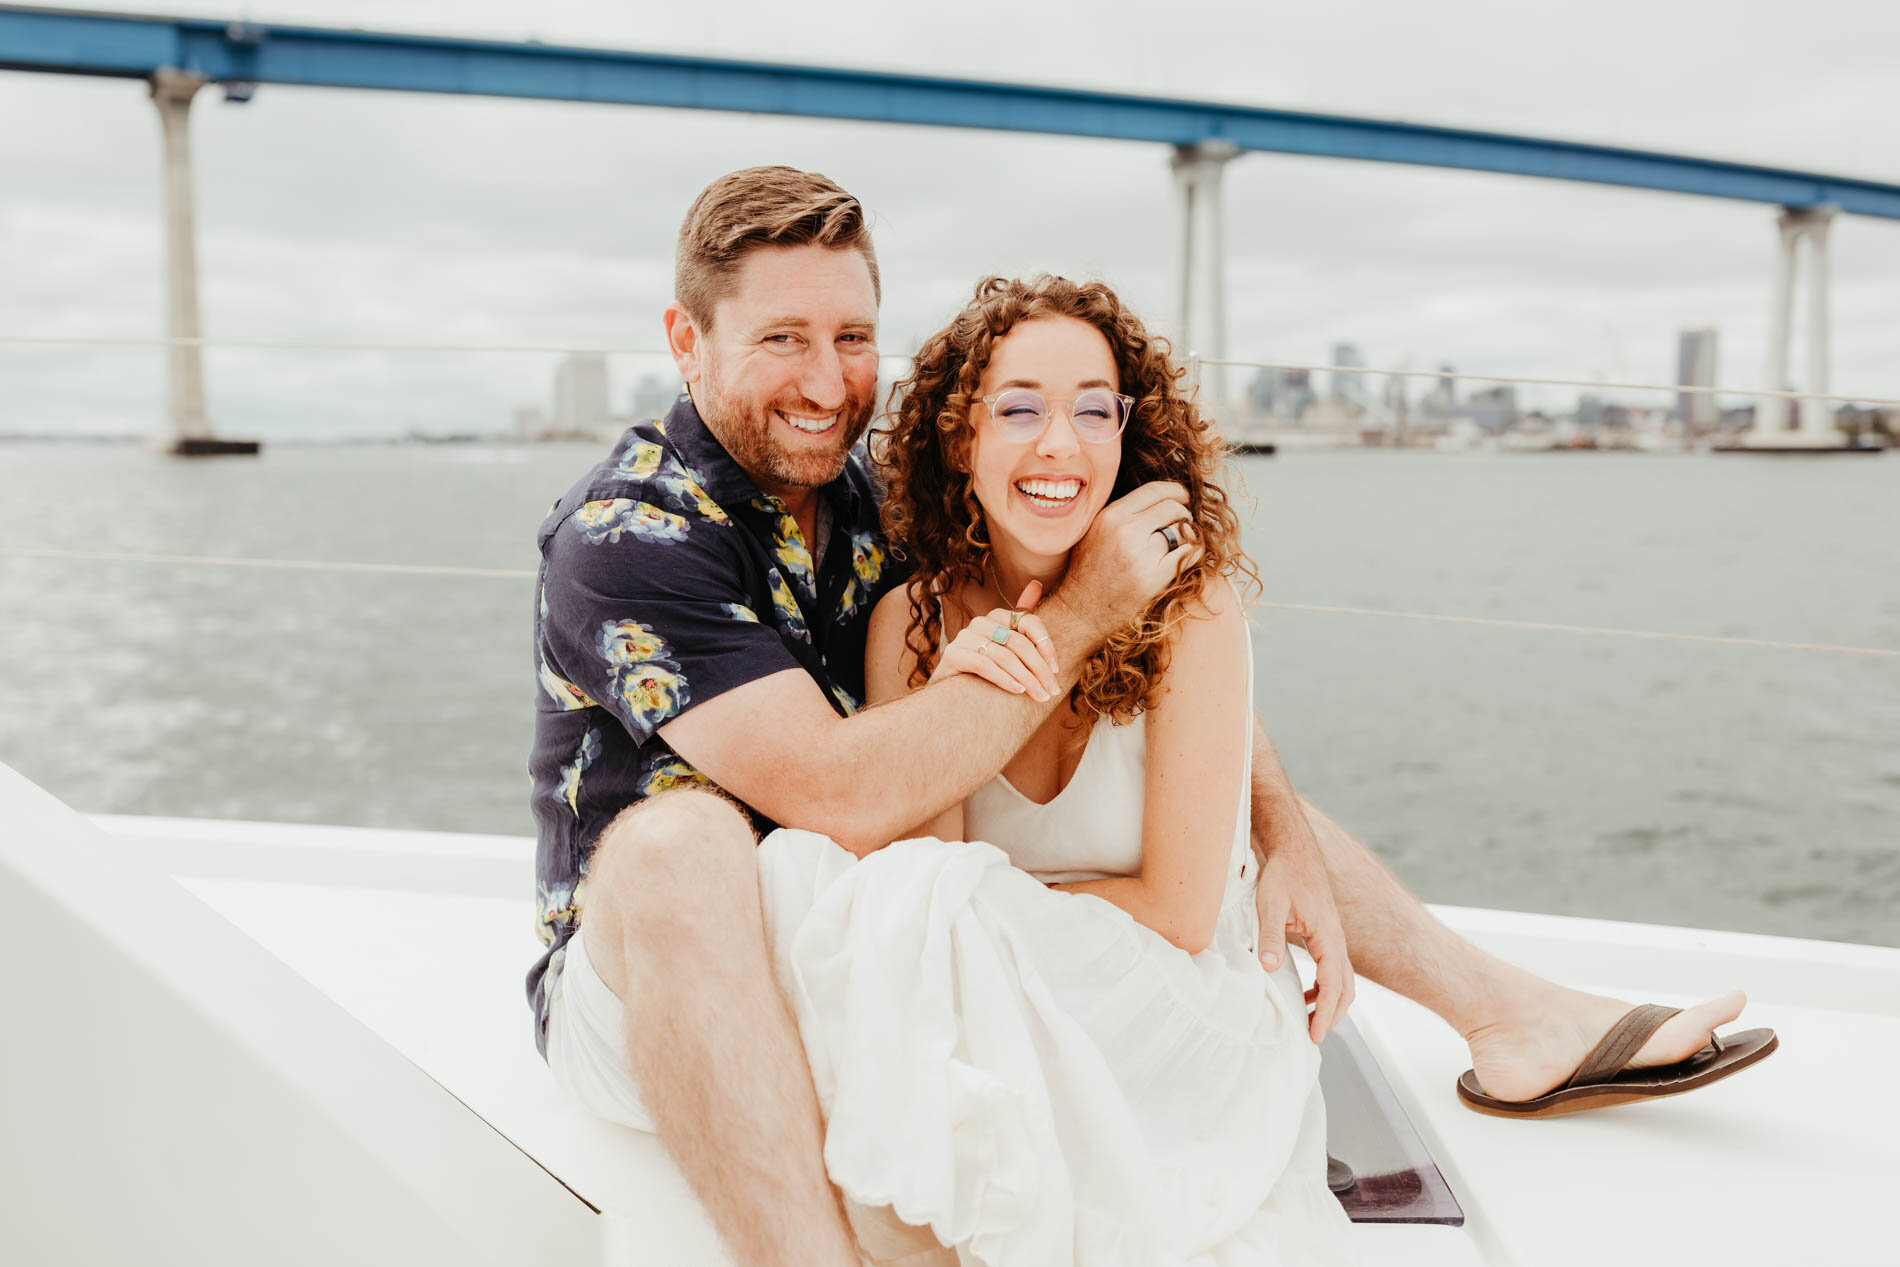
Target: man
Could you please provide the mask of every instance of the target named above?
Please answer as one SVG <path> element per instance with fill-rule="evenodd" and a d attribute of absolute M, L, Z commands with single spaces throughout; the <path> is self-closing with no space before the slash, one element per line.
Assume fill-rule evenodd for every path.
<path fill-rule="evenodd" d="M 1068 671 L 1043 703 L 960 675 L 861 714 L 865 628 L 878 598 L 903 578 L 877 536 L 876 497 L 859 443 L 874 411 L 879 284 L 875 256 L 858 201 L 821 175 L 759 167 L 720 178 L 698 196 L 681 230 L 665 335 L 687 390 L 663 421 L 632 427 L 612 454 L 565 495 L 544 522 L 536 642 L 541 689 L 533 760 L 540 923 L 550 950 L 529 978 L 541 1045 L 558 1080 L 598 1114 L 658 1131 L 740 1264 L 853 1264 L 859 1261 L 847 1219 L 823 1169 L 821 1119 L 796 1027 L 773 979 L 752 850 L 773 824 L 820 830 L 861 856 L 962 799 L 999 770 L 1066 692 L 1075 670 L 1112 630 L 1132 620 L 1194 554 L 1160 532 L 1188 519 L 1182 488 L 1149 484 L 1108 506 L 1079 546 L 1061 590 L 1037 608 Z M 1254 804 L 1263 962 L 1275 967 L 1292 932 L 1318 964 L 1312 1039 L 1319 1041 L 1351 1003 L 1353 968 L 1433 1009 L 1467 1037 L 1484 1090 L 1507 1100 L 1537 1096 L 1564 1081 L 1628 1007 L 1546 983 L 1478 951 L 1435 922 L 1358 842 L 1292 791 L 1264 731 L 1256 728 Z M 1674 1016 L 1643 1045 L 1637 1064 L 1683 1060 L 1741 1008 L 1738 994 Z"/>

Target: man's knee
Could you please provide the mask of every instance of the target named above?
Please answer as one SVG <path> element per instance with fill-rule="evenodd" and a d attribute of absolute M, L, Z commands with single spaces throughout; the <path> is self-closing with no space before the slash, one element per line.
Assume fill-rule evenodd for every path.
<path fill-rule="evenodd" d="M 734 895 L 756 894 L 756 837 L 747 816 L 730 799 L 699 789 L 679 789 L 643 801 L 624 811 L 603 831 L 589 859 L 583 925 L 593 924 L 590 951 L 605 937 L 618 943 L 633 924 L 656 929 L 658 925 L 699 926 L 709 917 L 735 909 Z"/>

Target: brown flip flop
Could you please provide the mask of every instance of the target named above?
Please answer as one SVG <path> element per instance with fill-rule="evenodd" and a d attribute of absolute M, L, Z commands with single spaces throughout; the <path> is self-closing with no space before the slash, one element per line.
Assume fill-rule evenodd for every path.
<path fill-rule="evenodd" d="M 1778 1047 L 1778 1038 L 1770 1028 L 1751 1029 L 1727 1037 L 1713 1036 L 1710 1045 L 1680 1063 L 1632 1070 L 1625 1067 L 1654 1032 L 1681 1009 L 1645 1004 L 1636 1006 L 1611 1028 L 1566 1084 L 1542 1096 L 1522 1101 L 1501 1100 L 1485 1093 L 1472 1069 L 1462 1073 L 1456 1089 L 1468 1108 L 1481 1113 L 1510 1118 L 1554 1117 L 1642 1099 L 1674 1095 L 1713 1083 L 1765 1058 Z"/>

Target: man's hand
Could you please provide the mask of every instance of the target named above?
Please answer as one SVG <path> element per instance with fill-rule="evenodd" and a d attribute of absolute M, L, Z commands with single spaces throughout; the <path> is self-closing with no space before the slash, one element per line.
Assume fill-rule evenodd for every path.
<path fill-rule="evenodd" d="M 1061 591 L 1050 599 L 1071 610 L 1093 636 L 1095 646 L 1116 630 L 1137 620 L 1151 601 L 1200 556 L 1202 547 L 1195 541 L 1185 488 L 1174 482 L 1158 481 L 1144 484 L 1104 507 L 1075 548 Z M 1172 527 L 1179 543 L 1170 547 L 1160 530 Z M 1064 659 L 1079 663 L 1087 655 L 1064 654 Z"/>
<path fill-rule="evenodd" d="M 1282 833 L 1269 851 L 1256 888 L 1256 906 L 1259 917 L 1259 959 L 1265 970 L 1275 971 L 1285 959 L 1288 933 L 1299 937 L 1316 963 L 1316 980 L 1304 997 L 1315 1006 L 1308 1023 L 1311 1040 L 1317 1045 L 1344 1016 L 1354 997 L 1354 980 L 1342 926 L 1317 844 L 1309 831 Z"/>

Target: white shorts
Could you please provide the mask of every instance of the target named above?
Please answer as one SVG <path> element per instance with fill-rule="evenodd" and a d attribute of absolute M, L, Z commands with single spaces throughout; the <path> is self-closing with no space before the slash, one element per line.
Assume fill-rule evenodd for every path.
<path fill-rule="evenodd" d="M 582 932 L 577 929 L 566 945 L 548 1012 L 547 1061 L 558 1087 L 591 1114 L 639 1130 L 653 1132 L 656 1128 L 634 1081 L 626 1051 L 622 1002 L 599 977 L 587 956 Z"/>

